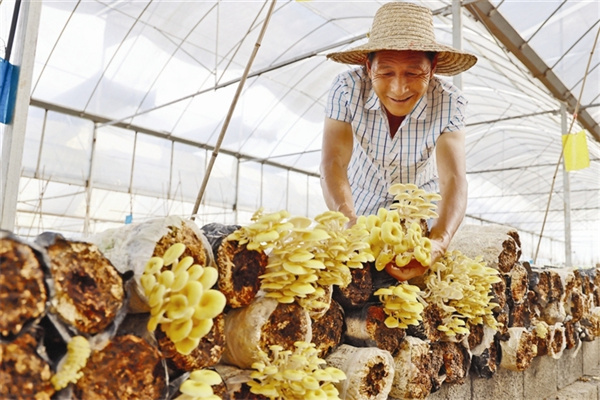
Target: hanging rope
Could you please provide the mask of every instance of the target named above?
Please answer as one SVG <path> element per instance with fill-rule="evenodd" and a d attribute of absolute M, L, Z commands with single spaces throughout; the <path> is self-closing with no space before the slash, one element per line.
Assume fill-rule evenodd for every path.
<path fill-rule="evenodd" d="M 218 154 L 231 118 L 252 64 L 260 46 L 271 16 L 273 12 L 276 0 L 273 0 L 265 18 L 263 25 L 256 42 L 252 53 L 244 71 L 229 109 L 228 113 L 221 129 L 220 134 L 215 145 L 211 158 L 204 176 L 202 184 L 193 209 L 191 219 L 194 220 L 199 208 L 202 199 L 213 167 Z"/>
<path fill-rule="evenodd" d="M 542 226 L 534 258 L 534 265 L 537 261 L 538 255 L 548 215 L 555 183 L 559 168 L 561 164 L 564 153 L 564 146 L 562 146 L 558 161 L 557 161 L 555 170 L 552 181 Z M 586 68 L 579 96 L 573 113 L 573 117 L 567 133 L 567 142 L 569 139 L 569 135 L 577 118 L 578 113 L 581 100 L 593 55 L 600 35 L 600 28 L 599 26 L 590 54 Z"/>

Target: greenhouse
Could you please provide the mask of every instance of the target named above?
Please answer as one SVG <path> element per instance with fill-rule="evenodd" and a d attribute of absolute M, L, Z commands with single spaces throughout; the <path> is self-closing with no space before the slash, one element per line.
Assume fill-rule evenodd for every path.
<path fill-rule="evenodd" d="M 48 0 L 38 1 L 0 0 L 1 77 L 0 288 L 0 398 L 13 392 L 2 392 L 2 382 L 20 382 L 8 366 L 26 345 L 17 343 L 31 327 L 48 329 L 60 339 L 43 339 L 49 353 L 44 398 L 88 397 L 105 362 L 136 360 L 125 368 L 128 383 L 148 380 L 140 397 L 157 399 L 238 398 L 231 393 L 196 398 L 184 391 L 183 378 L 225 382 L 231 366 L 243 371 L 262 366 L 243 382 L 251 399 L 347 399 L 456 398 L 475 399 L 584 398 L 579 389 L 600 393 L 600 387 L 587 385 L 600 359 L 600 229 L 600 2 L 593 0 L 409 0 L 431 11 L 436 42 L 475 55 L 477 63 L 461 74 L 437 77 L 461 90 L 466 99 L 465 140 L 467 203 L 462 225 L 440 262 L 431 262 L 431 214 L 426 204 L 416 217 L 390 210 L 360 218 L 359 224 L 324 232 L 333 222 L 322 186 L 326 110 L 334 78 L 353 67 L 326 57 L 370 42 L 375 15 L 389 0 Z M 276 362 L 243 349 L 258 339 L 284 363 L 299 355 L 314 362 L 314 343 L 331 368 L 318 389 L 290 384 L 301 395 L 277 395 L 267 381 Z M 378 274 L 407 254 L 429 270 L 420 281 L 402 280 L 395 288 L 383 286 Z M 58 384 L 59 358 L 81 361 L 69 350 L 72 343 L 96 357 L 72 383 Z M 406 251 L 392 245 L 374 242 L 388 216 L 403 237 L 417 237 Z M 339 369 L 348 377 L 373 380 L 374 362 L 382 372 L 372 386 L 353 382 L 341 389 Z M 95 266 L 68 272 L 82 245 Z M 132 352 L 111 358 L 97 348 L 105 339 Z M 35 289 L 19 281 L 39 261 Z M 370 252 L 351 240 L 366 226 Z M 31 297 L 18 304 L 32 309 L 12 313 L 12 301 L 25 293 Z M 244 258 L 244 283 L 231 269 Z M 297 371 L 287 364 L 276 366 L 298 381 Z M 113 293 L 110 301 L 94 291 L 104 285 Z M 362 360 L 353 367 L 333 360 L 337 357 Z M 275 319 L 287 327 L 296 316 L 294 329 L 273 329 Z M 289 354 L 276 347 L 293 337 Z M 143 334 L 121 335 L 123 329 L 134 330 L 147 327 Z M 309 268 L 335 271 L 327 279 Z M 369 303 L 356 287 L 368 285 Z M 367 310 L 374 298 L 387 305 Z M 285 279 L 296 282 L 292 289 L 282 289 Z M 27 315 L 26 322 L 12 322 L 15 315 Z M 350 269 L 360 264 L 368 278 Z M 105 315 L 94 321 L 97 303 Z M 217 311 L 198 310 L 206 301 Z M 75 313 L 84 303 L 95 310 Z M 417 209 L 414 197 L 403 210 Z M 430 355 L 426 362 L 415 359 L 417 353 Z M 79 285 L 76 299 L 68 285 Z M 269 319 L 266 329 L 254 324 Z M 93 274 L 109 270 L 100 280 Z"/>
<path fill-rule="evenodd" d="M 11 128 L 3 125 L 3 163 L 19 164 L 18 183 L 6 177 L 9 168 L 4 168 L 3 227 L 14 221 L 14 232 L 30 237 L 49 229 L 79 237 L 123 224 L 129 216 L 133 221 L 174 214 L 188 217 L 192 212 L 210 159 L 229 112 L 233 108 L 196 217 L 201 222 L 244 223 L 259 207 L 312 217 L 326 209 L 319 184 L 319 165 L 324 103 L 332 78 L 346 66 L 326 60 L 323 54 L 364 42 L 373 14 L 383 2 L 279 1 L 269 15 L 269 3 L 254 1 L 147 2 L 51 1 L 24 3 L 13 57 L 26 39 L 36 46 L 26 47 L 21 57 L 32 60 L 29 107 L 14 118 L 26 118 L 22 156 L 13 152 L 6 137 Z M 565 261 L 565 240 L 570 240 L 573 263 L 590 265 L 599 261 L 600 226 L 599 197 L 599 54 L 593 52 L 600 14 L 596 1 L 537 2 L 511 1 L 464 1 L 458 13 L 450 1 L 426 1 L 435 16 L 436 38 L 447 45 L 457 41 L 462 48 L 478 56 L 478 64 L 458 78 L 469 101 L 466 145 L 469 191 L 467 222 L 507 224 L 518 229 L 526 238 L 527 257 L 533 260 L 540 233 L 543 238 L 539 256 L 549 263 L 559 264 Z M 590 167 L 564 175 L 561 164 L 561 134 L 585 131 Z M 2 37 L 7 39 L 15 2 L 2 1 Z M 262 43 L 252 63 L 250 57 L 268 14 L 269 19 Z M 248 63 L 252 64 L 235 108 L 231 105 Z"/>

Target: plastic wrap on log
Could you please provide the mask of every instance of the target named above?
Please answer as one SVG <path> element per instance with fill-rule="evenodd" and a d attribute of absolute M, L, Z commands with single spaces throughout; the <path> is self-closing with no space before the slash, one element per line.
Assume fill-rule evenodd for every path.
<path fill-rule="evenodd" d="M 2 314 L 0 318 L 0 334 L 5 337 L 13 337 L 20 333 L 24 326 L 33 322 L 44 314 L 48 295 L 44 280 L 44 272 L 46 260 L 38 248 L 21 240 L 15 236 L 5 231 L 0 231 L 0 309 Z"/>
<path fill-rule="evenodd" d="M 389 399 L 424 399 L 433 391 L 441 386 L 441 380 L 439 374 L 443 364 L 443 359 L 440 354 L 434 354 L 431 349 L 429 343 L 417 338 L 407 336 L 401 345 L 398 354 L 394 358 L 395 374 Z"/>
<path fill-rule="evenodd" d="M 245 369 L 241 369 L 234 366 L 223 364 L 218 364 L 213 367 L 221 377 L 226 388 L 228 397 L 233 400 L 268 400 L 268 397 L 258 394 L 251 393 L 250 388 L 246 383 L 251 379 L 250 376 L 253 370 Z"/>
<path fill-rule="evenodd" d="M 326 313 L 321 317 L 315 320 L 311 318 L 312 341 L 316 346 L 317 350 L 319 350 L 319 358 L 325 358 L 334 349 L 340 345 L 343 339 L 345 331 L 344 311 L 340 304 L 335 300 L 331 300 L 330 305 Z"/>
<path fill-rule="evenodd" d="M 526 301 L 529 290 L 529 278 L 527 269 L 521 263 L 515 263 L 509 272 L 504 275 L 506 275 L 505 279 L 507 288 L 507 299 L 513 304 L 519 304 Z"/>
<path fill-rule="evenodd" d="M 33 335 L 29 333 L 24 333 L 11 342 L 0 342 L 0 398 L 4 399 L 19 400 L 28 400 L 32 399 L 41 400 L 50 400 L 55 392 L 55 390 L 50 380 L 52 375 L 49 362 L 43 358 L 38 353 L 38 339 Z"/>
<path fill-rule="evenodd" d="M 511 305 L 509 308 L 509 314 L 508 327 L 523 327 L 528 328 L 531 323 L 531 316 L 530 301 L 526 299 L 520 303 Z"/>
<path fill-rule="evenodd" d="M 503 273 L 508 273 L 519 259 L 521 255 L 521 248 L 520 239 L 517 231 L 513 228 L 501 225 L 463 225 L 455 234 L 447 251 L 458 250 L 468 257 L 473 258 L 482 257 L 487 262 L 487 266 L 494 268 Z"/>
<path fill-rule="evenodd" d="M 562 355 L 564 350 L 566 347 L 566 330 L 564 324 L 558 323 L 549 327 L 549 333 L 547 353 L 550 356 L 555 359 L 559 359 Z"/>
<path fill-rule="evenodd" d="M 73 392 L 73 398 L 82 400 L 129 399 L 157 399 L 165 397 L 167 386 L 167 373 L 165 364 L 158 349 L 143 339 L 132 335 L 125 335 L 112 338 L 102 349 L 93 351 L 85 367 L 81 370 L 83 374 L 75 385 Z"/>
<path fill-rule="evenodd" d="M 227 306 L 235 308 L 246 307 L 255 298 L 260 288 L 261 283 L 259 277 L 265 273 L 268 257 L 264 252 L 256 250 L 248 250 L 245 244 L 241 245 L 236 240 L 228 240 L 227 236 L 239 229 L 240 225 L 224 225 L 216 223 L 212 223 L 203 226 L 201 229 L 211 246 L 217 268 L 219 272 L 218 288 L 227 297 Z"/>
<path fill-rule="evenodd" d="M 335 385 L 339 392 L 339 398 L 347 400 L 383 400 L 387 399 L 393 383 L 395 373 L 393 356 L 387 351 L 374 347 L 356 347 L 346 344 L 342 344 L 326 358 L 327 364 L 341 370 L 345 373 L 347 378 L 336 384 Z"/>
<path fill-rule="evenodd" d="M 159 348 L 164 358 L 167 359 L 169 366 L 176 370 L 192 372 L 191 371 L 213 366 L 219 362 L 225 349 L 225 332 L 224 334 L 225 321 L 223 313 L 213 319 L 213 325 L 211 329 L 200 341 L 197 347 L 189 354 L 185 355 L 178 352 L 173 342 L 162 331 L 160 327 L 155 331 L 156 338 L 158 342 Z"/>
<path fill-rule="evenodd" d="M 477 376 L 489 379 L 496 373 L 500 364 L 501 354 L 499 339 L 494 329 L 483 325 L 477 325 L 472 327 L 468 339 L 469 348 L 471 353 L 471 371 L 474 371 Z"/>
<path fill-rule="evenodd" d="M 558 322 L 564 322 L 567 317 L 564 300 L 565 300 L 565 285 L 558 271 L 554 269 L 548 269 L 536 267 L 532 267 L 530 277 L 530 289 L 535 295 L 532 300 L 531 309 L 532 313 L 549 325 L 553 325 Z"/>
<path fill-rule="evenodd" d="M 431 344 L 434 354 L 441 354 L 443 362 L 443 382 L 450 384 L 464 384 L 470 368 L 471 362 L 471 358 L 468 350 L 461 343 L 453 342 L 436 342 Z M 434 350 L 440 350 L 437 352 Z"/>
<path fill-rule="evenodd" d="M 345 342 L 351 345 L 359 347 L 377 347 L 381 349 L 389 351 L 393 356 L 398 352 L 400 343 L 404 340 L 406 333 L 405 329 L 395 328 L 388 328 L 384 322 L 387 317 L 381 304 L 368 304 L 359 309 L 346 310 L 346 329 Z"/>
<path fill-rule="evenodd" d="M 580 324 L 578 322 L 568 321 L 564 321 L 563 325 L 565 329 L 565 333 L 566 349 L 570 349 L 577 348 L 581 345 L 581 340 L 580 336 L 581 332 Z"/>
<path fill-rule="evenodd" d="M 500 343 L 502 351 L 501 367 L 507 369 L 514 371 L 523 371 L 529 367 L 533 359 L 537 354 L 537 348 L 536 344 L 535 333 L 529 331 L 525 328 L 521 327 L 509 328 L 509 339 Z"/>
<path fill-rule="evenodd" d="M 271 345 L 279 345 L 288 350 L 293 350 L 295 341 L 311 342 L 312 336 L 312 328 L 311 319 L 307 311 L 296 303 L 287 304 L 279 303 L 274 299 L 262 297 L 257 297 L 249 306 L 238 309 L 232 309 L 225 315 L 225 338 L 226 344 L 222 359 L 223 363 L 233 365 L 243 369 L 250 368 L 253 363 L 260 360 L 256 357 L 258 348 L 266 352 Z"/>
<path fill-rule="evenodd" d="M 443 324 L 443 319 L 446 315 L 438 304 L 428 304 L 424 309 L 422 313 L 422 319 L 418 325 L 409 325 L 406 331 L 408 335 L 417 337 L 421 339 L 427 340 L 434 342 L 442 340 L 445 336 L 445 334 L 437 328 Z"/>
<path fill-rule="evenodd" d="M 49 259 L 54 291 L 50 298 L 51 306 L 51 312 L 57 315 L 65 323 L 82 333 L 91 335 L 104 331 L 116 318 L 119 313 L 122 317 L 124 312 L 120 312 L 125 303 L 125 291 L 123 278 L 107 258 L 101 253 L 96 245 L 87 242 L 66 240 L 62 235 L 48 232 L 40 235 L 36 238 L 36 243 L 45 248 Z"/>
<path fill-rule="evenodd" d="M 245 245 L 241 245 L 236 241 L 232 241 L 224 239 L 215 254 L 215 261 L 219 272 L 218 285 L 219 290 L 227 297 L 227 305 L 234 308 L 244 307 L 250 304 L 257 294 L 260 288 L 261 283 L 259 277 L 265 273 L 268 260 L 267 256 L 263 251 L 248 250 Z"/>
<path fill-rule="evenodd" d="M 202 232 L 193 221 L 186 220 L 177 216 L 169 216 L 140 223 L 127 225 L 99 233 L 90 239 L 121 273 L 133 271 L 135 285 L 132 285 L 131 296 L 129 303 L 129 312 L 134 313 L 138 312 L 142 313 L 150 310 L 143 290 L 140 283 L 146 264 L 151 257 L 156 256 L 162 257 L 167 249 L 175 243 L 183 243 L 186 248 L 181 258 L 188 256 L 193 257 L 194 263 L 203 266 L 214 266 L 214 259 L 210 244 Z"/>

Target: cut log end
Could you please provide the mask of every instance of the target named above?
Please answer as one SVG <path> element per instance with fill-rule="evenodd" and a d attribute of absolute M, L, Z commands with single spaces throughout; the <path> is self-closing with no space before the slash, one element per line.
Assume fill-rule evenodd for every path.
<path fill-rule="evenodd" d="M 43 315 L 47 298 L 47 292 L 44 282 L 44 271 L 40 261 L 30 246 L 8 236 L 0 236 L 0 283 L 0 309 L 2 313 L 0 320 L 0 334 L 5 337 L 13 337 L 19 334 L 25 325 Z"/>
<path fill-rule="evenodd" d="M 20 336 L 10 343 L 0 343 L 0 398 L 4 399 L 27 400 L 31 399 L 50 400 L 51 396 L 56 392 L 50 380 L 52 375 L 49 364 L 38 355 L 36 351 L 38 344 L 36 338 L 29 333 L 25 333 Z"/>
<path fill-rule="evenodd" d="M 74 399 L 98 400 L 111 398 L 126 399 L 138 399 L 145 398 L 149 399 L 162 398 L 166 395 L 166 370 L 160 352 L 143 339 L 132 335 L 114 337 L 102 350 L 93 351 L 85 366 L 82 370 L 83 375 L 74 386 L 73 395 Z"/>

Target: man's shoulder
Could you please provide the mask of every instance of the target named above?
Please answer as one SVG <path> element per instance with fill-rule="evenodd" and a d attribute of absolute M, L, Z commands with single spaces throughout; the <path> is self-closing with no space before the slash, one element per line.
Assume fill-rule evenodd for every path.
<path fill-rule="evenodd" d="M 437 96 L 444 95 L 452 97 L 462 97 L 463 95 L 461 90 L 451 82 L 447 80 L 434 75 L 434 77 L 430 80 L 430 84 L 429 91 L 432 95 Z"/>
<path fill-rule="evenodd" d="M 349 85 L 361 85 L 367 81 L 367 77 L 366 73 L 362 67 L 355 67 L 349 68 L 341 72 L 337 76 L 337 80 L 346 82 Z"/>

